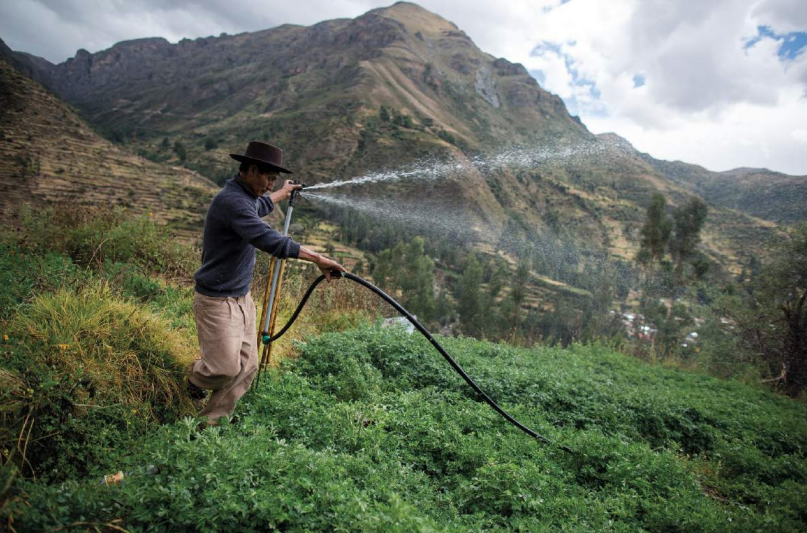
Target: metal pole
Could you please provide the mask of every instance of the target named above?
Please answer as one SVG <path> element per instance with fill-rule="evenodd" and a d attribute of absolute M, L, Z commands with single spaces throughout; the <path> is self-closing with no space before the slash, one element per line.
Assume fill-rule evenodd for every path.
<path fill-rule="evenodd" d="M 262 339 L 264 344 L 269 343 L 269 325 L 272 312 L 277 291 L 277 286 L 282 264 L 285 259 L 277 259 L 272 275 L 271 287 L 269 295 L 268 307 L 266 308 L 271 311 L 265 314 L 265 319 L 262 328 Z M 290 202 L 286 215 L 283 231 L 283 236 L 287 235 L 293 210 L 293 206 Z"/>
<path fill-rule="evenodd" d="M 272 260 L 270 268 L 271 274 L 271 282 L 268 297 L 264 299 L 263 316 L 263 322 L 261 332 L 261 340 L 264 345 L 259 363 L 258 374 L 256 378 L 255 386 L 259 385 L 262 370 L 268 365 L 271 355 L 271 337 L 274 331 L 277 308 L 277 304 L 284 266 L 284 260 L 276 257 Z M 298 190 L 294 190 L 291 195 L 282 233 L 284 236 L 288 235 L 289 227 Z M 294 184 L 300 184 L 300 182 L 295 180 Z"/>

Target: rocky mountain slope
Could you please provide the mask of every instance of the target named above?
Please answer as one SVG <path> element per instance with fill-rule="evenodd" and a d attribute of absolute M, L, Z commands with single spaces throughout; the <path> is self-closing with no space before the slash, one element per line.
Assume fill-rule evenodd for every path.
<path fill-rule="evenodd" d="M 288 162 L 310 185 L 430 160 L 470 161 L 477 154 L 496 154 L 516 146 L 533 158 L 530 162 L 483 172 L 471 166 L 447 179 L 351 191 L 351 195 L 401 199 L 436 212 L 469 212 L 468 224 L 498 235 L 517 225 L 550 235 L 562 234 L 588 248 L 631 260 L 638 246 L 638 232 L 651 194 L 665 192 L 674 207 L 700 191 L 674 178 L 616 136 L 592 136 L 576 117 L 570 116 L 560 98 L 543 90 L 522 66 L 484 53 L 454 24 L 412 3 L 401 2 L 352 19 L 329 20 L 309 27 L 286 25 L 258 32 L 171 42 L 158 38 L 127 41 L 95 54 L 80 50 L 75 57 L 57 66 L 20 53 L 11 53 L 18 66 L 73 104 L 100 132 L 154 161 L 185 166 L 219 182 L 235 169 L 227 154 L 241 149 L 249 139 L 265 139 L 284 147 Z M 714 262 L 737 272 L 775 225 L 717 205 L 712 209 L 705 231 L 705 251 Z M 535 153 L 559 154 L 573 149 L 571 157 L 535 159 Z"/>
<path fill-rule="evenodd" d="M 699 166 L 680 162 L 661 161 L 644 154 L 645 159 L 668 178 L 717 205 L 738 210 L 763 219 L 786 224 L 807 220 L 807 176 L 791 176 L 765 169 L 739 168 L 724 172 L 713 172 Z"/>
<path fill-rule="evenodd" d="M 172 223 L 179 229 L 198 231 L 210 199 L 217 189 L 209 180 L 186 168 L 157 164 L 130 154 L 100 136 L 66 104 L 43 87 L 15 69 L 6 60 L 0 59 L 0 210 L 3 218 L 8 218 L 21 203 L 67 203 L 91 205 L 125 205 L 140 213 L 149 212 L 159 221 Z"/>

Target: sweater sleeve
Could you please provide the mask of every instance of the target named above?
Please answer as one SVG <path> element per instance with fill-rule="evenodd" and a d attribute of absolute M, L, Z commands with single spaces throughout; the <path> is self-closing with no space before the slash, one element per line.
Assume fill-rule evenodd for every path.
<path fill-rule="evenodd" d="M 251 206 L 246 203 L 238 203 L 232 211 L 230 226 L 240 237 L 262 251 L 269 253 L 281 259 L 289 258 L 298 258 L 300 245 L 287 236 L 284 236 L 277 231 L 273 229 L 258 216 L 258 212 L 255 206 Z"/>
<path fill-rule="evenodd" d="M 270 197 L 264 196 L 258 197 L 257 212 L 258 216 L 262 218 L 266 216 L 273 211 L 274 205 Z"/>

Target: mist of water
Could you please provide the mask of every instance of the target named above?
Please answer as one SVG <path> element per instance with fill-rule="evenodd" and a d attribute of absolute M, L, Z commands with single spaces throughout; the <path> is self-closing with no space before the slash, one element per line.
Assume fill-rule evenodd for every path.
<path fill-rule="evenodd" d="M 357 198 L 307 193 L 303 197 L 333 206 L 351 209 L 377 220 L 392 222 L 415 232 L 420 235 L 449 240 L 453 243 L 466 247 L 486 245 L 493 251 L 500 250 L 517 260 L 522 258 L 539 259 L 545 263 L 555 265 L 559 271 L 577 268 L 570 259 L 569 243 L 563 243 L 559 236 L 547 231 L 541 235 L 527 240 L 521 233 L 512 233 L 495 228 L 480 218 L 460 209 L 446 205 L 425 204 L 398 200 Z M 585 260 L 589 267 L 599 271 L 610 269 L 605 257 L 588 254 Z M 615 275 L 616 269 L 611 268 L 611 277 Z"/>
<path fill-rule="evenodd" d="M 416 230 L 420 233 L 435 236 L 449 236 L 465 245 L 480 241 L 483 233 L 479 220 L 464 211 L 446 206 L 425 205 L 421 202 L 416 203 L 397 199 L 359 198 L 311 193 L 307 187 L 302 197 L 335 206 L 355 210 L 376 219 L 394 222 L 409 229 Z"/>

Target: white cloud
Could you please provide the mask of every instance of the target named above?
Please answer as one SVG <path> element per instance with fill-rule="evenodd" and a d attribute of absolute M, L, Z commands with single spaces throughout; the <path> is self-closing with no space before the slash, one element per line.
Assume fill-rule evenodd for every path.
<path fill-rule="evenodd" d="M 767 25 L 781 33 L 807 30 L 807 6 L 805 6 L 804 0 L 765 0 L 758 3 L 753 10 L 753 16 L 758 19 L 761 25 Z"/>
<path fill-rule="evenodd" d="M 512 51 L 511 59 L 519 60 L 533 70 L 543 72 L 544 86 L 572 104 L 593 132 L 614 131 L 656 157 L 700 164 L 716 171 L 743 166 L 764 166 L 788 173 L 807 174 L 807 160 L 799 133 L 807 119 L 807 52 L 788 62 L 776 55 L 783 40 L 772 36 L 761 37 L 748 49 L 749 40 L 758 36 L 758 26 L 770 26 L 774 33 L 807 30 L 805 16 L 793 17 L 795 2 L 776 1 L 718 0 L 707 2 L 670 2 L 666 0 L 574 0 L 532 20 L 529 28 L 541 45 L 534 57 L 525 56 L 526 51 Z M 634 75 L 641 74 L 645 84 L 636 87 Z"/>
<path fill-rule="evenodd" d="M 764 166 L 787 173 L 807 174 L 807 158 L 803 156 L 807 115 L 807 52 L 784 62 L 776 55 L 782 40 L 774 35 L 807 30 L 807 11 L 802 0 L 698 0 L 674 2 L 663 0 L 514 0 L 501 5 L 484 0 L 422 0 L 421 5 L 458 25 L 486 52 L 523 64 L 540 78 L 544 87 L 561 96 L 594 132 L 614 131 L 656 157 L 698 163 L 716 171 L 741 166 Z M 260 0 L 96 0 L 23 0 L 0 3 L 0 35 L 12 48 L 27 51 L 58 62 L 72 56 L 79 47 L 95 52 L 122 40 L 160 35 L 175 43 L 179 39 L 263 29 L 285 23 L 310 24 L 332 18 L 357 16 L 373 8 L 391 4 L 391 0 L 311 0 L 299 3 Z M 757 26 L 768 26 L 773 34 L 758 36 Z M 645 84 L 636 87 L 635 75 L 642 75 Z"/>

